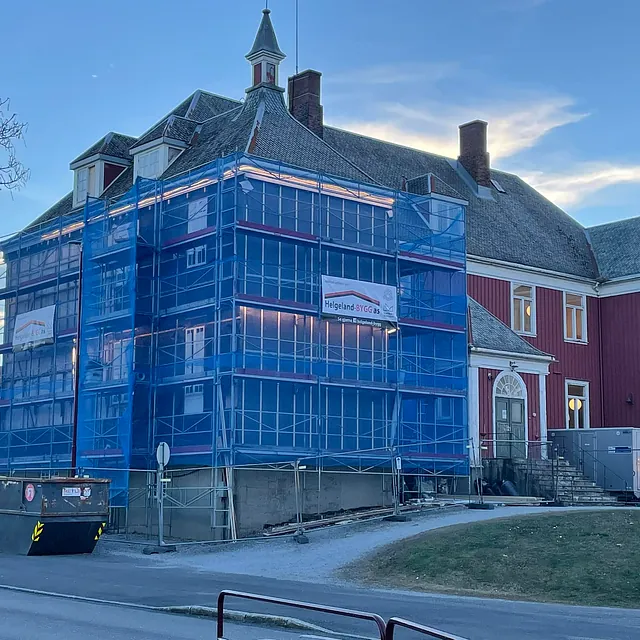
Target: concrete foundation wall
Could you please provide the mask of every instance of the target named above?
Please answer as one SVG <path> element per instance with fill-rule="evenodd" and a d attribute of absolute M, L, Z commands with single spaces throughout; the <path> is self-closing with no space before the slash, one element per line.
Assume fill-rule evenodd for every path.
<path fill-rule="evenodd" d="M 238 469 L 235 473 L 235 489 L 237 522 L 239 535 L 248 535 L 262 531 L 265 525 L 273 525 L 295 520 L 296 510 L 295 480 L 293 471 L 259 470 Z M 387 506 L 392 505 L 392 485 L 391 476 L 373 475 L 324 471 L 320 475 L 315 471 L 300 471 L 302 512 L 306 519 L 328 513 L 357 508 Z"/>
<path fill-rule="evenodd" d="M 217 492 L 213 488 L 216 483 L 215 469 L 202 469 L 193 471 L 173 470 L 167 474 L 172 480 L 167 485 L 164 515 L 164 533 L 167 538 L 190 540 L 212 540 L 225 538 L 228 511 L 226 491 L 220 484 Z M 293 471 L 242 469 L 236 469 L 234 473 L 234 497 L 238 537 L 246 537 L 256 534 L 260 535 L 266 526 L 295 521 L 296 514 L 295 480 Z M 308 471 L 300 470 L 302 512 L 305 519 L 314 519 L 319 515 L 352 509 L 393 505 L 391 475 L 349 473 Z M 155 474 L 132 472 L 130 478 L 129 506 L 127 518 L 127 532 L 157 537 L 157 504 L 154 497 L 155 491 L 148 488 L 149 483 L 155 483 Z M 214 504 L 216 510 L 214 526 Z"/>

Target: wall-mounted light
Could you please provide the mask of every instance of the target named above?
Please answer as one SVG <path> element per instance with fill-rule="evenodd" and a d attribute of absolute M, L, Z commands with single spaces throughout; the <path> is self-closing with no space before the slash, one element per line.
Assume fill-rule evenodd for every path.
<path fill-rule="evenodd" d="M 632 393 L 629 393 L 626 399 L 626 403 L 630 405 L 632 405 L 634 404 L 634 400 L 633 395 Z"/>

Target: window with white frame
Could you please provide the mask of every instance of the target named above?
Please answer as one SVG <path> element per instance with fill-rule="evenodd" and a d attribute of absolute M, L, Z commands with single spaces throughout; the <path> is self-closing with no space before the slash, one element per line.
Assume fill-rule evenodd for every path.
<path fill-rule="evenodd" d="M 201 246 L 194 247 L 187 250 L 187 268 L 191 268 L 202 265 L 206 263 L 206 245 L 199 245 Z"/>
<path fill-rule="evenodd" d="M 185 374 L 191 374 L 202 373 L 204 369 L 205 330 L 205 326 L 197 326 L 185 329 Z"/>
<path fill-rule="evenodd" d="M 135 159 L 137 167 L 136 175 L 145 178 L 156 178 L 160 172 L 160 149 L 156 149 L 154 150 L 139 154 Z"/>
<path fill-rule="evenodd" d="M 108 366 L 104 369 L 105 381 L 111 380 L 116 381 L 126 379 L 127 375 L 126 354 L 127 344 L 122 340 L 114 340 L 109 342 L 105 346 L 105 360 Z"/>
<path fill-rule="evenodd" d="M 87 196 L 93 196 L 98 195 L 95 193 L 96 187 L 95 181 L 96 173 L 96 169 L 95 165 L 84 167 L 76 170 L 75 204 L 77 205 L 85 202 Z"/>
<path fill-rule="evenodd" d="M 569 341 L 586 342 L 587 338 L 586 295 L 576 294 L 565 292 L 564 297 L 564 312 L 565 340 Z"/>
<path fill-rule="evenodd" d="M 188 227 L 187 232 L 190 233 L 204 229 L 207 227 L 207 220 L 208 198 L 200 198 L 200 199 L 190 202 L 188 208 Z"/>
<path fill-rule="evenodd" d="M 184 414 L 194 414 L 203 413 L 204 409 L 204 389 L 203 384 L 196 384 L 194 385 L 187 385 L 184 389 Z"/>
<path fill-rule="evenodd" d="M 566 392 L 566 420 L 567 428 L 572 429 L 583 429 L 589 427 L 589 383 L 581 381 L 565 380 Z"/>
<path fill-rule="evenodd" d="M 5 325 L 6 307 L 6 300 L 2 299 L 4 300 L 0 300 L 0 344 L 4 344 L 6 336 L 5 335 L 5 331 L 6 323 Z"/>
<path fill-rule="evenodd" d="M 512 328 L 515 332 L 531 335 L 535 335 L 535 288 L 532 286 L 512 283 Z"/>

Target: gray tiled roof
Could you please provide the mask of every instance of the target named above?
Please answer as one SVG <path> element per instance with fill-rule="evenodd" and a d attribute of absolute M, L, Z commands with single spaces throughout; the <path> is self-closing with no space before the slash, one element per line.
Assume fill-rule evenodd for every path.
<path fill-rule="evenodd" d="M 467 253 L 471 255 L 596 279 L 601 275 L 609 278 L 640 271 L 640 262 L 636 260 L 632 238 L 640 234 L 640 223 L 620 223 L 590 230 L 592 246 L 582 226 L 515 175 L 492 169 L 506 193 L 491 189 L 492 198 L 481 198 L 457 168 L 456 161 L 445 157 L 374 139 L 328 126 L 324 128 L 324 139 L 319 138 L 290 115 L 279 90 L 263 86 L 249 92 L 244 103 L 201 91 L 196 91 L 140 138 L 139 143 L 165 134 L 192 143 L 166 171 L 163 177 L 169 177 L 189 171 L 237 151 L 356 181 L 382 185 L 399 190 L 406 183 L 418 190 L 426 188 L 426 174 L 434 174 L 434 192 L 467 200 Z M 132 170 L 123 173 L 105 193 L 105 197 L 115 197 L 125 192 L 132 184 Z M 109 142 L 112 153 L 128 153 L 127 145 L 136 142 L 135 138 L 113 134 Z M 626 253 L 618 256 L 618 236 L 616 230 L 627 235 Z M 43 215 L 48 217 L 70 211 L 57 205 Z M 107 136 L 86 153 L 107 147 Z M 594 252 L 602 266 L 599 274 Z M 112 147 L 118 142 L 123 146 L 119 151 Z"/>
<path fill-rule="evenodd" d="M 61 216 L 67 216 L 73 209 L 73 192 L 70 192 L 37 218 L 30 223 L 25 229 L 26 230 L 34 228 L 41 224 L 57 218 Z"/>
<path fill-rule="evenodd" d="M 181 141 L 187 143 L 189 142 L 198 124 L 196 121 L 184 118 L 179 116 L 172 115 L 159 123 L 141 137 L 132 148 L 136 148 L 163 137 Z"/>
<path fill-rule="evenodd" d="M 601 277 L 608 279 L 618 278 L 640 274 L 640 216 L 628 219 L 588 228 L 587 232 L 599 267 Z"/>
<path fill-rule="evenodd" d="M 378 182 L 395 189 L 401 189 L 404 176 L 410 180 L 428 173 L 433 173 L 456 194 L 469 202 L 467 217 L 467 254 L 592 278 L 597 278 L 597 268 L 584 231 L 581 225 L 515 175 L 494 170 L 492 172 L 507 193 L 500 193 L 492 188 L 493 199 L 480 198 L 454 167 L 455 161 L 441 156 L 378 140 L 331 127 L 325 127 L 324 139 Z"/>
<path fill-rule="evenodd" d="M 237 100 L 228 98 L 201 90 L 197 90 L 185 101 L 174 110 L 173 114 L 185 117 L 198 122 L 203 122 L 210 118 L 230 110 L 238 106 L 243 103 Z"/>
<path fill-rule="evenodd" d="M 189 142 L 197 124 L 212 118 L 236 108 L 242 104 L 241 102 L 203 91 L 197 90 L 140 137 L 134 147 L 141 146 L 162 137 L 167 137 Z"/>
<path fill-rule="evenodd" d="M 169 168 L 163 177 L 170 177 L 205 164 L 225 155 L 238 151 L 339 177 L 368 183 L 373 182 L 372 178 L 292 117 L 285 106 L 281 91 L 264 86 L 250 91 L 243 106 L 205 122 L 195 144 L 181 155 Z"/>
<path fill-rule="evenodd" d="M 72 164 L 97 154 L 101 154 L 115 157 L 130 160 L 129 150 L 136 142 L 137 138 L 118 133 L 110 132 L 102 138 L 74 160 Z"/>
<path fill-rule="evenodd" d="M 469 341 L 471 347 L 509 353 L 515 353 L 525 355 L 550 356 L 532 345 L 516 333 L 472 298 L 468 298 L 469 320 L 470 320 Z"/>

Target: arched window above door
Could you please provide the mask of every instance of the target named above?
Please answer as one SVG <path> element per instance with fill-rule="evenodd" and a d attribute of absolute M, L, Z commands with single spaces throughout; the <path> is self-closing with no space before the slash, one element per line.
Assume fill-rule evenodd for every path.
<path fill-rule="evenodd" d="M 525 397 L 525 389 L 521 378 L 515 374 L 504 372 L 497 377 L 495 384 L 495 395 L 499 397 L 516 398 L 516 399 Z"/>

